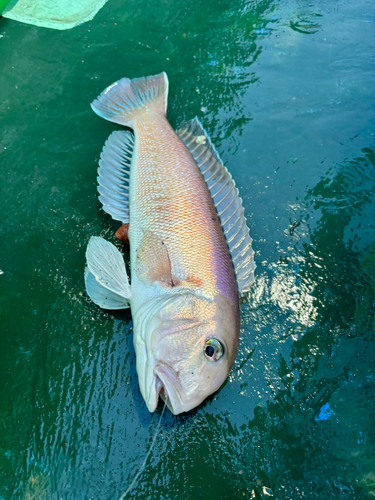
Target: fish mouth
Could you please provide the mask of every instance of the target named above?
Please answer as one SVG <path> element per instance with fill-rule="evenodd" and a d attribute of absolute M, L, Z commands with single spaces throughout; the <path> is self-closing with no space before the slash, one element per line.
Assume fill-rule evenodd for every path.
<path fill-rule="evenodd" d="M 182 388 L 178 378 L 178 373 L 167 365 L 163 363 L 159 363 L 154 370 L 156 380 L 155 384 L 156 394 L 156 399 L 158 402 L 159 396 L 163 400 L 171 412 L 175 415 L 187 410 L 183 409 L 183 401 L 180 394 Z"/>
<path fill-rule="evenodd" d="M 168 398 L 165 388 L 162 381 L 161 380 L 158 375 L 155 375 L 156 380 L 155 384 L 156 396 L 156 400 L 157 402 L 160 396 L 163 400 L 167 398 Z"/>

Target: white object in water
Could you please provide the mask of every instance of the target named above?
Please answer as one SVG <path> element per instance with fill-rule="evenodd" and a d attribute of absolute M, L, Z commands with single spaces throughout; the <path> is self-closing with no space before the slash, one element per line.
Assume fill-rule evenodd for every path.
<path fill-rule="evenodd" d="M 43 27 L 61 30 L 70 29 L 94 18 L 97 13 L 105 4 L 108 0 L 81 0 L 77 1 L 65 0 L 59 0 L 51 2 L 51 0 L 18 0 L 17 2 L 11 1 L 2 14 L 4 17 L 25 23 Z"/>

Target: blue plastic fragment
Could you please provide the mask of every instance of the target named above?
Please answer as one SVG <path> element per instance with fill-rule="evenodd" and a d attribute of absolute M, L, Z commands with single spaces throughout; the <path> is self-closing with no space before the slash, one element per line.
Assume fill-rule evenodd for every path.
<path fill-rule="evenodd" d="M 329 403 L 325 403 L 327 404 L 324 404 L 320 410 L 320 411 L 319 415 L 315 417 L 316 422 L 317 421 L 321 421 L 328 420 L 334 413 L 335 412 L 331 409 L 330 408 Z"/>

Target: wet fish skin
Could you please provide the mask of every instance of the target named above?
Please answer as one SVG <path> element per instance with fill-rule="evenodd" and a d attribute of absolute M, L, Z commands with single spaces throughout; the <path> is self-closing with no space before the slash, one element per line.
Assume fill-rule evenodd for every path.
<path fill-rule="evenodd" d="M 176 414 L 191 410 L 219 388 L 227 377 L 236 356 L 238 348 L 240 321 L 238 292 L 234 268 L 225 237 L 206 182 L 190 152 L 166 119 L 167 76 L 163 73 L 152 77 L 132 80 L 122 79 L 106 89 L 92 105 L 95 112 L 105 118 L 132 128 L 135 136 L 130 169 L 129 194 L 129 231 L 131 274 L 131 292 L 126 296 L 132 310 L 135 351 L 140 390 L 151 413 L 157 407 L 159 394 L 165 399 L 171 411 Z M 207 339 L 216 339 L 224 348 L 224 355 L 215 362 L 204 354 Z"/>

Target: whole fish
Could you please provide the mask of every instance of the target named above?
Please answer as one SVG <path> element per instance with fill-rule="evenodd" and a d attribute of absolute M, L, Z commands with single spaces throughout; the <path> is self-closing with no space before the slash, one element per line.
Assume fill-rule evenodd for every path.
<path fill-rule="evenodd" d="M 218 390 L 227 377 L 237 354 L 240 328 L 239 292 L 247 291 L 254 279 L 254 254 L 241 200 L 231 176 L 222 163 L 207 134 L 198 120 L 194 118 L 175 133 L 166 118 L 168 87 L 167 74 L 132 79 L 124 78 L 107 87 L 91 105 L 99 116 L 132 129 L 134 134 L 126 130 L 113 132 L 105 144 L 99 164 L 98 175 L 100 199 L 105 211 L 128 227 L 130 249 L 131 287 L 128 279 L 123 258 L 115 246 L 99 237 L 91 237 L 86 253 L 87 263 L 85 279 L 87 293 L 96 304 L 105 309 L 120 309 L 131 306 L 137 371 L 140 390 L 150 412 L 155 411 L 160 395 L 173 414 L 189 411 L 198 405 L 208 396 Z"/>

